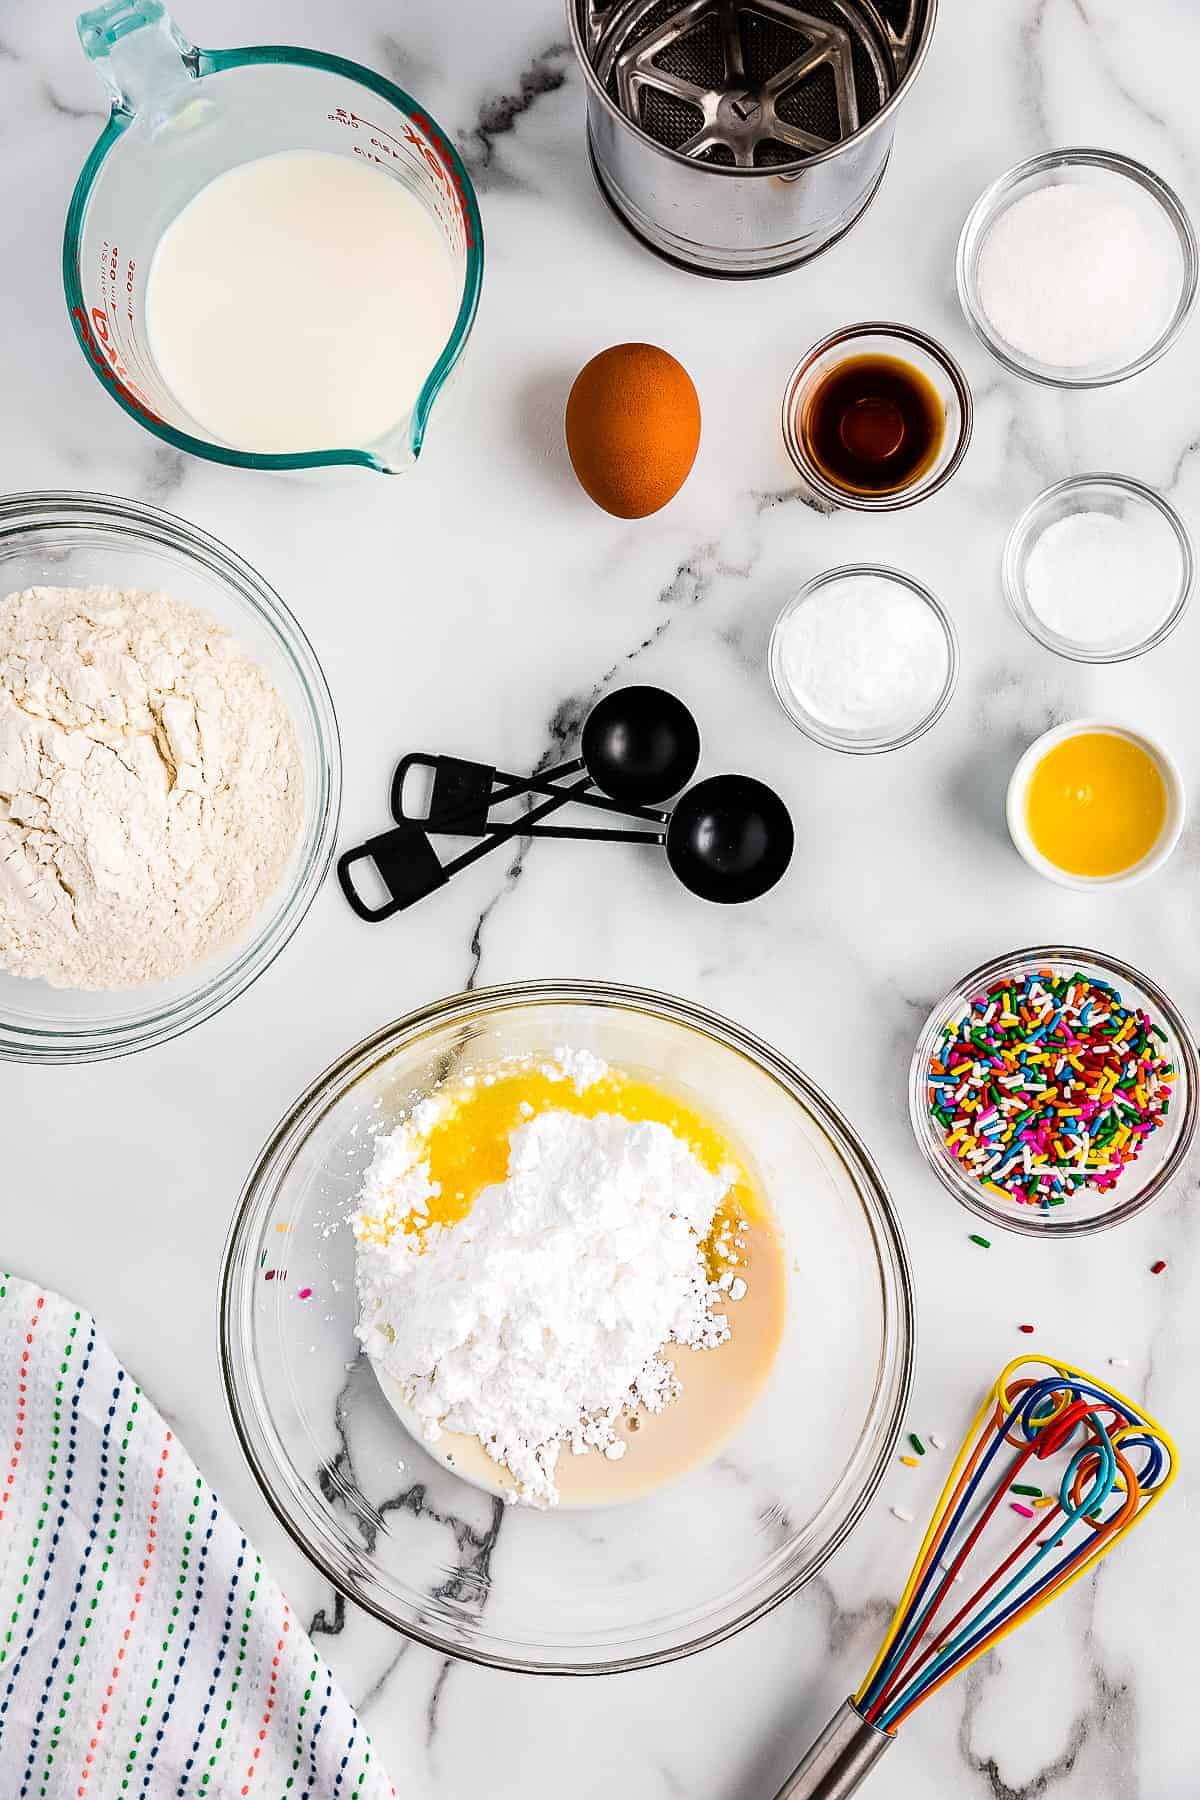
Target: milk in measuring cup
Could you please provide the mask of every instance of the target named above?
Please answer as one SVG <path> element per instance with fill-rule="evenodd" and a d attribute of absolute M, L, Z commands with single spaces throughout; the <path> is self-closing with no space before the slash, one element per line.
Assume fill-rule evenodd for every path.
<path fill-rule="evenodd" d="M 462 288 L 441 233 L 422 203 L 399 182 L 357 160 L 328 153 L 290 150 L 233 167 L 202 188 L 167 227 L 155 250 L 147 283 L 146 316 L 151 350 L 166 386 L 206 433 L 243 452 L 283 454 L 371 444 L 406 417 L 452 332 Z"/>

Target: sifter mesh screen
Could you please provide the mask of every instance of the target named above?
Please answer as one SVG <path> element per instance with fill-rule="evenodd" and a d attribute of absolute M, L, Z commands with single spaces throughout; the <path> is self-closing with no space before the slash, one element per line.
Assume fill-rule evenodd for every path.
<path fill-rule="evenodd" d="M 876 114 L 896 84 L 895 68 L 871 11 L 856 0 L 652 0 L 648 5 L 631 0 L 614 8 L 611 35 L 606 31 L 600 70 L 611 98 L 657 142 L 703 161 L 761 167 L 797 164 L 812 150 L 843 141 Z M 775 78 L 810 51 L 821 56 L 814 68 L 775 89 Z M 894 23 L 903 24 L 913 0 L 880 0 L 880 9 Z M 817 141 L 810 146 L 789 137 L 789 127 Z"/>
<path fill-rule="evenodd" d="M 670 40 L 665 47 L 651 58 L 652 66 L 683 78 L 704 89 L 716 89 L 724 84 L 724 63 L 721 34 L 715 12 L 708 12 L 695 27 Z"/>
<path fill-rule="evenodd" d="M 813 40 L 797 26 L 793 26 L 746 7 L 739 10 L 738 25 L 747 83 L 753 87 L 760 87 L 781 69 L 805 53 Z"/>
<path fill-rule="evenodd" d="M 677 149 L 697 132 L 703 122 L 703 114 L 699 109 L 660 89 L 649 87 L 642 90 L 640 97 L 640 123 L 643 129 L 658 142 L 672 149 Z"/>
<path fill-rule="evenodd" d="M 830 68 L 821 66 L 801 83 L 785 92 L 776 103 L 777 114 L 784 121 L 823 137 L 830 137 L 836 130 L 838 111 L 834 76 Z M 767 151 L 788 151 L 789 157 L 794 158 L 795 152 L 783 145 L 769 143 L 759 147 Z M 782 157 L 774 158 L 767 156 L 762 161 L 786 160 Z"/>

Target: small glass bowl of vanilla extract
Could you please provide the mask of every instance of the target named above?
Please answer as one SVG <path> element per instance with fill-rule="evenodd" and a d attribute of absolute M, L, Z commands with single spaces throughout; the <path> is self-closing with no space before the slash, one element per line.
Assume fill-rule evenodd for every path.
<path fill-rule="evenodd" d="M 869 322 L 842 328 L 815 345 L 793 370 L 785 390 L 782 412 L 783 437 L 790 457 L 812 492 L 832 505 L 862 511 L 895 511 L 917 503 L 944 486 L 961 462 L 972 434 L 973 406 L 971 391 L 960 366 L 940 344 L 917 329 L 893 323 Z"/>

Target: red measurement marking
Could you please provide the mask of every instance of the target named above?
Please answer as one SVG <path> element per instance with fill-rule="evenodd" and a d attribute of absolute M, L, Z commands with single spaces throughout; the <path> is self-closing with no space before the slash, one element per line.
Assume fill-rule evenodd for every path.
<path fill-rule="evenodd" d="M 329 117 L 332 122 L 349 122 L 353 127 L 364 126 L 392 144 L 413 147 L 438 180 L 451 191 L 456 201 L 467 247 L 474 248 L 475 240 L 464 184 L 456 168 L 446 140 L 425 113 L 414 113 L 401 138 L 350 110 L 338 107 Z"/>
<path fill-rule="evenodd" d="M 82 346 L 104 379 L 111 382 L 131 408 L 153 423 L 161 423 L 159 416 L 140 398 L 123 377 L 126 372 L 118 366 L 117 352 L 111 345 L 111 336 L 106 315 L 98 308 L 91 309 L 96 328 L 95 334 L 82 307 L 72 308 L 72 317 Z"/>
<path fill-rule="evenodd" d="M 414 121 L 420 129 L 426 133 L 443 163 L 445 172 L 458 200 L 467 247 L 474 247 L 475 240 L 463 182 L 455 166 L 448 147 L 443 137 L 426 115 L 419 113 L 413 115 Z"/>

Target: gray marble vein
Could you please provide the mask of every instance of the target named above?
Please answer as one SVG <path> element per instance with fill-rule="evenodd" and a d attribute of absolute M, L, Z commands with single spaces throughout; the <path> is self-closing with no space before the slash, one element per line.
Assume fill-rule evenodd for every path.
<path fill-rule="evenodd" d="M 787 882 L 755 909 L 703 908 L 644 849 L 516 842 L 384 928 L 361 927 L 328 884 L 292 944 L 238 1003 L 183 1039 L 126 1061 L 45 1071 L 4 1065 L 5 1175 L 4 1260 L 93 1310 L 278 1575 L 353 1699 L 405 1800 L 548 1800 L 566 1788 L 573 1800 L 769 1800 L 819 1727 L 866 1671 L 949 1464 L 892 1465 L 859 1526 L 807 1589 L 734 1638 L 677 1664 L 609 1680 L 547 1681 L 451 1660 L 376 1623 L 308 1566 L 261 1497 L 226 1419 L 212 1344 L 214 1296 L 228 1218 L 265 1135 L 319 1070 L 383 1021 L 466 985 L 557 976 L 640 982 L 704 1000 L 793 1055 L 856 1124 L 890 1184 L 916 1267 L 920 1343 L 909 1427 L 954 1443 L 998 1367 L 1033 1341 L 1127 1385 L 1179 1432 L 1183 1469 L 1176 1490 L 1111 1561 L 908 1722 L 866 1791 L 873 1800 L 1195 1800 L 1200 1757 L 1197 1515 L 1200 1234 L 1198 1170 L 1122 1229 L 1059 1247 L 997 1234 L 988 1253 L 969 1243 L 970 1220 L 925 1175 L 906 1118 L 907 1061 L 924 1013 L 966 969 L 1019 942 L 1093 942 L 1148 969 L 1194 1019 L 1200 1016 L 1196 939 L 1200 828 L 1193 825 L 1168 869 L 1139 888 L 1082 896 L 1041 883 L 1014 856 L 1003 823 L 1004 786 L 1016 755 L 1045 726 L 1079 714 L 1121 717 L 1162 733 L 1194 793 L 1200 778 L 1197 602 L 1168 644 L 1135 663 L 1096 670 L 1054 659 L 1025 637 L 1004 606 L 998 566 L 1010 523 L 1043 486 L 1068 474 L 1112 467 L 1165 489 L 1200 533 L 1200 325 L 1136 381 L 1089 395 L 1045 392 L 1001 372 L 968 330 L 953 295 L 959 224 L 982 187 L 1017 159 L 1066 141 L 1107 145 L 1151 163 L 1200 214 L 1200 8 L 1191 0 L 944 0 L 930 62 L 907 103 L 879 200 L 843 243 L 794 276 L 742 286 L 691 278 L 644 255 L 595 196 L 584 145 L 584 88 L 568 52 L 561 0 L 408 0 L 173 0 L 180 27 L 210 45 L 299 41 L 375 66 L 418 97 L 458 141 L 480 191 L 488 256 L 481 311 L 455 393 L 437 405 L 419 466 L 395 481 L 352 469 L 266 477 L 185 458 L 144 433 L 107 398 L 71 338 L 58 274 L 63 216 L 107 104 L 64 7 L 0 5 L 3 489 L 92 488 L 141 497 L 182 514 L 244 555 L 296 612 L 331 680 L 345 748 L 344 845 L 379 829 L 390 760 L 417 745 L 539 771 L 574 755 L 589 706 L 625 679 L 676 687 L 698 713 L 708 769 L 743 768 L 778 786 L 796 817 L 798 855 Z M 962 469 L 943 493 L 911 512 L 864 520 L 802 493 L 777 431 L 787 374 L 814 341 L 843 322 L 902 318 L 945 340 L 974 386 L 977 429 Z M 846 759 L 810 746 L 776 707 L 763 664 L 771 624 L 785 598 L 822 569 L 857 560 L 893 563 L 931 585 L 952 613 L 963 649 L 959 692 L 936 732 L 897 756 Z M 365 1551 L 383 1535 L 419 1555 L 430 1603 L 487 1633 L 531 1523 L 419 1466 L 377 1463 L 369 1368 L 343 1376 L 324 1453 L 330 1502 Z M 563 447 L 562 411 L 573 374 L 603 346 L 632 338 L 663 344 L 692 372 L 704 414 L 696 468 L 674 502 L 646 521 L 613 521 L 581 496 Z M 717 1492 L 775 1542 L 792 1497 L 720 1469 Z M 572 1557 L 619 1545 L 624 1572 L 646 1571 L 650 1552 L 597 1513 L 562 1530 Z M 581 1598 L 556 1597 L 565 1632 Z"/>
<path fill-rule="evenodd" d="M 511 182 L 512 177 L 499 167 L 496 155 L 497 141 L 516 130 L 519 123 L 541 99 L 563 87 L 572 71 L 572 52 L 569 43 L 559 41 L 552 44 L 535 56 L 520 73 L 516 92 L 488 96 L 480 107 L 476 123 L 466 134 L 463 146 L 466 161 L 482 192 Z"/>

